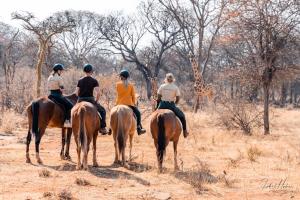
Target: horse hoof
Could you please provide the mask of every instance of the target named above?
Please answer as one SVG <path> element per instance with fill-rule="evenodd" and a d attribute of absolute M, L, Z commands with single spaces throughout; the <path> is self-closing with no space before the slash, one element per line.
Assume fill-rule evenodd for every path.
<path fill-rule="evenodd" d="M 86 171 L 88 170 L 88 167 L 83 167 L 83 170 Z"/>
<path fill-rule="evenodd" d="M 93 166 L 94 167 L 96 168 L 99 167 L 98 163 L 94 163 Z"/>
<path fill-rule="evenodd" d="M 26 163 L 31 163 L 31 162 L 30 158 L 27 158 L 26 161 Z"/>
<path fill-rule="evenodd" d="M 76 168 L 76 170 L 81 170 L 81 165 L 77 165 Z"/>
<path fill-rule="evenodd" d="M 71 161 L 71 159 L 70 155 L 65 155 L 65 160 L 67 160 Z"/>
<path fill-rule="evenodd" d="M 127 169 L 131 168 L 130 167 L 129 164 L 125 163 L 124 165 L 123 163 L 123 167 Z"/>
<path fill-rule="evenodd" d="M 38 164 L 43 165 L 43 164 L 42 160 L 38 159 L 40 160 L 37 160 Z"/>

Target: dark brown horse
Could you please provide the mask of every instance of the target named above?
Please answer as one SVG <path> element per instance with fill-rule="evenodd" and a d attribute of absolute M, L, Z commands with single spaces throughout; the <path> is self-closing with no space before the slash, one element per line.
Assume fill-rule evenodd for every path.
<path fill-rule="evenodd" d="M 33 134 L 35 138 L 35 144 L 36 158 L 38 163 L 42 165 L 42 160 L 40 159 L 39 152 L 39 146 L 41 139 L 44 134 L 47 127 L 58 128 L 62 128 L 62 147 L 60 155 L 62 159 L 70 159 L 69 151 L 72 129 L 63 127 L 64 123 L 64 110 L 58 105 L 48 98 L 46 97 L 41 97 L 34 101 L 27 107 L 28 121 L 29 126 L 26 145 L 26 162 L 31 163 L 29 152 L 29 147 L 31 140 Z M 65 97 L 70 100 L 74 105 L 77 100 L 77 96 L 74 94 Z M 66 144 L 66 152 L 63 151 Z M 66 135 L 66 130 L 67 132 L 67 138 Z"/>
<path fill-rule="evenodd" d="M 114 107 L 113 107 L 111 111 L 111 113 L 110 122 L 114 140 L 115 152 L 115 159 L 114 163 L 116 164 L 119 163 L 119 158 L 121 154 L 122 158 L 121 164 L 125 167 L 129 167 L 128 166 L 125 162 L 125 151 L 126 143 L 129 136 L 130 147 L 129 145 L 129 160 L 131 159 L 132 145 L 133 136 L 135 132 L 136 128 L 136 120 L 133 113 L 132 109 L 127 106 L 123 105 L 118 105 Z"/>
<path fill-rule="evenodd" d="M 72 117 L 72 127 L 75 140 L 77 148 L 77 153 L 78 157 L 77 168 L 78 170 L 82 169 L 87 170 L 88 166 L 87 161 L 90 142 L 93 140 L 93 166 L 97 168 L 98 164 L 96 158 L 96 142 L 100 125 L 100 122 L 98 112 L 95 106 L 88 102 L 80 102 L 75 105 L 72 109 L 71 115 Z M 83 158 L 81 163 L 81 150 L 83 153 Z"/>
<path fill-rule="evenodd" d="M 176 170 L 178 169 L 177 158 L 177 146 L 182 129 L 181 124 L 179 120 L 172 111 L 165 109 L 157 109 L 152 115 L 150 125 L 150 129 L 152 136 L 154 140 L 154 144 L 156 148 L 157 158 L 158 162 L 158 166 L 159 172 L 162 172 L 162 167 L 163 159 L 165 152 L 167 146 L 170 141 L 173 141 L 174 155 L 174 169 Z"/>

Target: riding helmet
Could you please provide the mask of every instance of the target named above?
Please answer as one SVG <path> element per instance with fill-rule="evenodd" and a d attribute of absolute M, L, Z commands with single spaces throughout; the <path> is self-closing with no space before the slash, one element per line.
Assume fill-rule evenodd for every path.
<path fill-rule="evenodd" d="M 58 63 L 54 65 L 52 69 L 53 69 L 53 71 L 57 72 L 59 70 L 64 70 L 64 66 L 62 64 Z"/>
<path fill-rule="evenodd" d="M 87 73 L 91 73 L 93 70 L 93 66 L 90 64 L 85 64 L 83 70 L 83 71 Z"/>
<path fill-rule="evenodd" d="M 120 74 L 119 75 L 127 79 L 129 76 L 129 72 L 126 70 L 121 70 Z"/>

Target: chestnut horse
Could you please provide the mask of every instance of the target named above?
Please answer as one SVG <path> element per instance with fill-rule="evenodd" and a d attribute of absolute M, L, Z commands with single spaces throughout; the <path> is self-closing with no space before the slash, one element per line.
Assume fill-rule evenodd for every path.
<path fill-rule="evenodd" d="M 41 139 L 44 134 L 47 127 L 58 128 L 62 128 L 62 147 L 60 155 L 62 159 L 70 159 L 69 151 L 71 135 L 72 133 L 72 128 L 63 128 L 64 122 L 64 111 L 62 108 L 47 97 L 41 97 L 36 100 L 30 103 L 30 104 L 27 108 L 28 121 L 29 127 L 27 136 L 26 147 L 26 162 L 31 163 L 29 152 L 29 148 L 31 140 L 32 134 L 35 136 L 35 142 L 36 158 L 38 163 L 42 165 L 42 160 L 40 159 L 39 152 L 39 146 Z M 65 97 L 69 99 L 74 105 L 77 100 L 77 96 L 74 94 Z M 63 151 L 66 143 L 66 152 Z M 66 136 L 66 129 L 67 131 L 67 139 Z"/>
<path fill-rule="evenodd" d="M 130 147 L 129 158 L 131 158 L 132 144 L 133 136 L 136 130 L 136 120 L 133 113 L 132 109 L 130 107 L 123 105 L 118 105 L 114 107 L 113 107 L 111 111 L 110 119 L 110 123 L 113 135 L 115 151 L 115 159 L 114 163 L 116 164 L 120 162 L 119 159 L 121 153 L 122 157 L 122 161 L 121 163 L 124 167 L 128 167 L 128 166 L 125 162 L 125 151 L 126 143 L 129 136 Z"/>
<path fill-rule="evenodd" d="M 98 166 L 96 158 L 96 142 L 100 125 L 100 118 L 98 114 L 97 108 L 92 104 L 88 102 L 80 102 L 75 105 L 72 109 L 71 113 L 72 119 L 72 127 L 75 140 L 77 147 L 78 162 L 77 163 L 77 170 L 83 169 L 85 170 L 89 169 L 87 163 L 89 147 L 91 140 L 93 140 L 93 166 L 96 167 Z M 80 156 L 82 150 L 83 156 L 82 163 Z"/>
<path fill-rule="evenodd" d="M 176 170 L 178 169 L 177 158 L 177 146 L 182 129 L 180 121 L 172 111 L 167 109 L 159 109 L 152 113 L 150 125 L 150 129 L 152 136 L 154 140 L 154 144 L 156 148 L 157 159 L 158 161 L 158 166 L 159 172 L 162 172 L 162 167 L 163 159 L 165 152 L 167 146 L 170 141 L 173 141 L 174 155 L 174 169 Z"/>

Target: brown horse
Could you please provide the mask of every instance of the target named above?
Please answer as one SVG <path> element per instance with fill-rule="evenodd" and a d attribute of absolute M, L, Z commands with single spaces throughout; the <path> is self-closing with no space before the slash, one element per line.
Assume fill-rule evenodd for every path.
<path fill-rule="evenodd" d="M 70 159 L 69 151 L 71 135 L 72 133 L 72 128 L 63 128 L 64 122 L 64 110 L 58 105 L 51 100 L 46 97 L 42 97 L 32 102 L 27 108 L 28 120 L 29 127 L 27 136 L 26 149 L 26 162 L 31 163 L 29 152 L 29 148 L 31 140 L 32 134 L 35 136 L 35 142 L 36 158 L 38 163 L 42 165 L 42 160 L 40 159 L 39 152 L 39 146 L 41 139 L 44 134 L 47 127 L 54 127 L 62 129 L 62 147 L 60 155 L 62 159 Z M 77 95 L 73 94 L 66 97 L 74 104 L 77 100 Z M 66 151 L 64 155 L 64 149 L 66 143 Z M 65 134 L 67 129 L 67 139 Z"/>
<path fill-rule="evenodd" d="M 182 129 L 181 124 L 179 120 L 172 111 L 165 109 L 158 109 L 153 113 L 151 117 L 150 128 L 151 133 L 154 140 L 154 144 L 156 148 L 157 158 L 158 162 L 158 166 L 159 172 L 162 172 L 162 167 L 163 159 L 165 152 L 167 146 L 170 141 L 173 141 L 174 155 L 174 169 L 176 170 L 178 169 L 177 158 L 177 146 Z"/>
<path fill-rule="evenodd" d="M 129 135 L 130 146 L 130 150 L 129 157 L 131 159 L 132 144 L 133 136 L 136 130 L 136 120 L 133 113 L 132 109 L 127 106 L 123 105 L 118 105 L 114 107 L 111 109 L 110 123 L 113 134 L 115 150 L 115 159 L 114 163 L 116 164 L 120 162 L 119 159 L 120 153 L 122 156 L 122 160 L 121 164 L 126 167 L 128 167 L 128 166 L 125 162 L 125 151 L 126 143 Z"/>
<path fill-rule="evenodd" d="M 80 102 L 75 105 L 72 109 L 71 113 L 72 119 L 72 127 L 75 140 L 77 147 L 77 153 L 78 157 L 77 168 L 78 170 L 82 169 L 87 170 L 88 168 L 87 162 L 88 156 L 89 146 L 92 139 L 93 141 L 93 166 L 96 167 L 98 166 L 96 159 L 96 142 L 100 125 L 100 122 L 98 112 L 95 106 L 88 102 Z M 82 150 L 83 155 L 82 164 L 80 156 Z"/>

